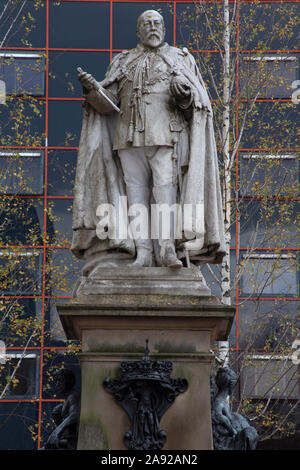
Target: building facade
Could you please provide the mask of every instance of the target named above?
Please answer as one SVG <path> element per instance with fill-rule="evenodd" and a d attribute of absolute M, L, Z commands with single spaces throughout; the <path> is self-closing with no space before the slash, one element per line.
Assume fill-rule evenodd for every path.
<path fill-rule="evenodd" d="M 81 126 L 81 88 L 77 80 L 77 66 L 87 71 L 100 81 L 114 55 L 137 44 L 136 23 L 138 15 L 147 9 L 157 9 L 165 16 L 166 40 L 171 45 L 189 47 L 198 62 L 213 101 L 216 119 L 221 119 L 219 95 L 222 91 L 222 64 L 224 49 L 219 47 L 222 30 L 221 19 L 223 2 L 218 0 L 188 1 L 59 0 L 35 0 L 2 2 L 0 8 L 0 164 L 1 168 L 0 243 L 2 278 L 0 290 L 0 339 L 6 350 L 6 362 L 0 365 L 0 449 L 40 449 L 51 427 L 51 411 L 61 398 L 55 395 L 51 376 L 56 367 L 67 366 L 74 371 L 80 385 L 80 369 L 76 355 L 80 345 L 66 342 L 54 304 L 70 300 L 81 265 L 69 251 L 72 235 L 72 204 L 77 152 Z M 294 429 L 300 395 L 297 351 L 300 347 L 297 318 L 299 307 L 299 280 L 297 228 L 297 189 L 299 182 L 297 123 L 299 76 L 298 68 L 297 19 L 300 5 L 295 1 L 259 0 L 229 1 L 234 20 L 231 42 L 232 123 L 233 141 L 243 132 L 232 166 L 231 293 L 232 302 L 237 305 L 237 314 L 229 339 L 231 367 L 238 371 L 239 379 L 236 394 L 236 404 L 247 401 L 251 416 L 265 413 L 265 423 L 260 423 L 261 436 L 270 437 L 269 429 Z M 203 266 L 203 273 L 215 296 L 222 298 L 219 268 Z M 221 176 L 223 171 L 221 146 L 219 142 Z M 268 413 L 262 409 L 268 401 Z M 259 87 L 259 95 L 255 90 L 251 84 Z M 271 76 L 278 79 L 268 83 Z M 255 97 L 255 106 L 249 107 Z"/>

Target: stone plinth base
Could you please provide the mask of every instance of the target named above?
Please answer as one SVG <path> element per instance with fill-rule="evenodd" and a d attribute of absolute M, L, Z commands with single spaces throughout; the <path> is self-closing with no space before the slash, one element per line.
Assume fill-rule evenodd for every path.
<path fill-rule="evenodd" d="M 183 268 L 179 270 L 172 270 L 166 267 L 154 268 L 145 267 L 123 268 L 99 268 L 94 270 L 88 278 L 84 277 L 79 279 L 74 295 L 78 300 L 82 296 L 86 298 L 90 295 L 94 295 L 109 294 L 169 294 L 174 292 L 178 295 L 211 296 L 210 290 L 207 286 L 201 272 L 194 264 L 191 268 Z"/>
<path fill-rule="evenodd" d="M 162 417 L 159 427 L 167 433 L 167 439 L 163 450 L 203 450 L 212 449 L 212 438 L 210 408 L 210 377 L 212 358 L 210 349 L 215 340 L 227 340 L 234 316 L 234 308 L 225 306 L 212 296 L 195 269 L 184 268 L 177 272 L 171 272 L 166 268 L 144 268 L 114 269 L 110 268 L 105 280 L 106 272 L 98 273 L 94 279 L 81 280 L 76 296 L 71 303 L 58 305 L 59 314 L 68 339 L 80 339 L 82 343 L 82 351 L 80 358 L 82 369 L 82 401 L 78 449 L 101 450 L 105 449 L 118 450 L 125 449 L 123 438 L 125 432 L 131 429 L 131 423 L 126 413 L 103 388 L 103 380 L 107 377 L 118 378 L 120 361 L 141 359 L 145 348 L 145 340 L 149 339 L 150 355 L 152 359 L 169 360 L 173 362 L 172 378 L 184 377 L 188 382 L 188 389 L 177 397 L 175 401 Z"/>

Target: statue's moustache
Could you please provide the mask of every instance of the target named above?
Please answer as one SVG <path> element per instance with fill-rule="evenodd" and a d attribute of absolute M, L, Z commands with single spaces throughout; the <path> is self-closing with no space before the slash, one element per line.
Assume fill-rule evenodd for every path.
<path fill-rule="evenodd" d="M 161 37 L 159 33 L 152 32 L 148 34 L 147 37 L 147 38 L 151 38 L 154 37 L 158 39 L 160 39 L 160 37 Z"/>

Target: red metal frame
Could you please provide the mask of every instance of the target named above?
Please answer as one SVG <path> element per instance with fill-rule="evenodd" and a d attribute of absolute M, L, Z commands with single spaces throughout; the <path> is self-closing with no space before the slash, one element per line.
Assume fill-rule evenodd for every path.
<path fill-rule="evenodd" d="M 42 319 L 42 323 L 40 355 L 40 374 L 38 412 L 38 433 L 37 446 L 40 450 L 41 442 L 41 433 L 42 411 L 43 381 L 44 344 L 44 334 L 45 312 L 46 279 L 46 265 L 47 247 L 46 243 L 47 237 L 47 192 L 48 170 L 48 120 L 49 98 L 48 94 L 49 88 L 49 10 L 49 1 L 46 1 L 46 57 L 45 70 L 46 74 L 45 89 L 45 144 L 44 155 L 45 159 L 44 168 L 44 216 L 43 259 L 42 290 L 42 309 L 41 313 Z"/>
<path fill-rule="evenodd" d="M 48 176 L 48 156 L 49 150 L 77 150 L 78 146 L 48 146 L 48 113 L 50 101 L 83 101 L 83 98 L 61 97 L 49 97 L 49 52 L 53 51 L 76 52 L 108 52 L 111 61 L 114 52 L 120 52 L 121 49 L 113 49 L 113 16 L 115 3 L 146 3 L 153 4 L 153 0 L 60 0 L 60 2 L 83 2 L 105 3 L 109 4 L 109 49 L 93 48 L 60 48 L 50 47 L 49 40 L 49 30 L 51 22 L 50 13 L 50 4 L 57 0 L 45 0 L 46 30 L 46 44 L 41 47 L 3 47 L 2 50 L 20 50 L 45 51 L 46 59 L 45 70 L 46 68 L 45 96 L 37 99 L 45 102 L 45 128 L 46 142 L 44 146 L 39 147 L 17 146 L 5 146 L 0 144 L 0 148 L 25 149 L 31 150 L 36 149 L 43 150 L 45 159 L 44 174 L 45 187 L 43 196 L 18 196 L 25 199 L 29 198 L 42 200 L 44 212 L 43 244 L 35 246 L 24 246 L 24 248 L 34 248 L 41 249 L 43 253 L 42 290 L 41 296 L 26 295 L 22 296 L 0 295 L 0 299 L 11 299 L 15 298 L 26 299 L 39 299 L 42 303 L 42 330 L 40 347 L 28 347 L 28 350 L 36 350 L 40 356 L 39 396 L 35 399 L 4 399 L 0 401 L 4 403 L 22 402 L 38 404 L 38 431 L 37 448 L 41 447 L 41 430 L 43 403 L 60 402 L 61 400 L 43 398 L 43 387 L 44 351 L 50 351 L 61 350 L 66 351 L 68 347 L 56 347 L 44 345 L 44 325 L 46 300 L 54 297 L 47 295 L 46 284 L 46 273 L 45 268 L 46 264 L 47 250 L 58 249 L 69 249 L 69 246 L 61 245 L 48 245 L 46 236 L 47 232 L 47 215 L 48 201 L 53 199 L 73 199 L 73 196 L 48 196 L 47 190 Z M 173 46 L 176 46 L 176 12 L 177 4 L 193 4 L 192 0 L 162 0 L 154 3 L 173 5 Z M 246 251 L 247 247 L 239 247 L 239 236 L 238 213 L 236 208 L 236 218 L 235 227 L 236 237 L 235 246 L 230 248 L 231 252 Z M 239 352 L 239 309 L 237 305 L 235 337 L 237 342 L 231 351 Z M 263 4 L 282 3 L 282 0 L 243 0 L 248 3 Z M 240 7 L 240 0 L 237 0 L 237 44 L 239 43 Z M 235 290 L 235 303 L 249 299 L 239 294 L 239 284 Z M 265 53 L 300 53 L 300 50 L 269 50 Z M 290 102 L 290 99 L 259 99 L 258 102 Z M 237 155 L 235 170 L 236 180 L 238 186 L 239 172 L 239 155 Z M 251 300 L 274 301 L 279 297 L 265 297 L 264 299 L 251 297 Z M 220 53 L 216 50 L 192 50 L 192 52 L 211 53 Z M 243 151 L 274 151 L 274 149 L 239 149 Z M 281 248 L 281 251 L 299 251 L 298 247 Z M 272 247 L 263 248 L 259 247 L 255 251 L 275 251 Z M 222 3 L 222 0 L 202 0 L 206 3 Z M 239 87 L 239 64 L 237 64 L 237 92 Z M 300 300 L 300 298 L 291 297 L 284 300 L 291 302 Z M 9 350 L 23 350 L 22 346 L 7 348 Z M 243 53 L 251 54 L 257 52 L 256 50 L 244 50 Z M 288 0 L 283 3 L 299 3 L 299 0 Z M 289 152 L 299 151 L 299 149 L 280 149 Z M 299 198 L 279 198 L 283 200 L 299 200 Z M 70 299 L 72 296 L 59 296 L 60 299 Z M 14 248 L 14 246 L 1 245 L 0 248 Z M 247 197 L 246 200 L 259 200 L 259 198 Z M 235 131 L 238 133 L 238 118 Z M 238 116 L 239 107 L 235 110 Z M 238 49 L 232 48 L 233 53 Z M 236 0 L 228 0 L 232 3 Z"/>

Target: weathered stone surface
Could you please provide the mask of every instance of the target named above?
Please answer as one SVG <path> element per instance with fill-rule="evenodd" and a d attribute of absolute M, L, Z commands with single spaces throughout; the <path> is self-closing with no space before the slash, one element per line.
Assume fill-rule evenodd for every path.
<path fill-rule="evenodd" d="M 220 367 L 217 372 L 216 376 L 211 381 L 212 416 L 213 438 L 215 450 L 255 450 L 259 439 L 258 433 L 247 418 L 241 414 L 232 411 L 229 404 L 233 389 L 237 381 L 237 375 L 233 370 L 227 367 Z"/>
<path fill-rule="evenodd" d="M 166 412 L 161 421 L 160 428 L 167 432 L 167 440 L 163 450 L 212 450 L 212 433 L 210 423 L 210 404 L 209 381 L 212 357 L 211 353 L 179 354 L 168 354 L 155 354 L 150 356 L 156 359 L 164 360 L 168 359 L 173 362 L 173 371 L 172 376 L 176 377 L 180 376 L 186 378 L 189 385 L 187 391 L 179 395 L 174 403 Z M 129 419 L 126 414 L 116 403 L 112 396 L 106 392 L 102 384 L 103 380 L 107 377 L 114 378 L 118 376 L 119 364 L 121 360 L 133 360 L 143 355 L 117 354 L 111 354 L 83 353 L 80 358 L 83 374 L 83 384 L 82 393 L 85 398 L 82 402 L 78 449 L 93 450 L 102 450 L 106 449 L 121 450 L 127 449 L 123 443 L 123 437 L 125 433 L 131 426 Z"/>
<path fill-rule="evenodd" d="M 149 295 L 154 294 L 175 295 L 191 295 L 199 297 L 206 297 L 212 295 L 200 271 L 196 266 L 189 268 L 183 268 L 179 270 L 174 270 L 164 267 L 153 268 L 149 267 L 106 268 L 101 268 L 95 269 L 89 277 L 81 277 L 74 294 L 78 301 L 82 296 L 86 297 L 105 294 L 145 294 Z"/>
<path fill-rule="evenodd" d="M 68 339 L 81 339 L 82 351 L 80 358 L 82 370 L 82 400 L 78 449 L 125 449 L 123 442 L 124 433 L 131 428 L 127 415 L 104 389 L 102 383 L 106 377 L 117 378 L 121 360 L 136 360 L 143 355 L 146 339 L 148 339 L 152 358 L 173 361 L 173 377 L 182 376 L 188 380 L 188 390 L 180 395 L 161 419 L 161 428 L 167 432 L 167 440 L 164 449 L 212 449 L 212 438 L 210 408 L 210 373 L 213 357 L 210 351 L 212 344 L 217 340 L 224 340 L 228 336 L 234 316 L 235 309 L 221 304 L 217 299 L 210 295 L 201 295 L 201 279 L 198 291 L 196 278 L 187 270 L 182 272 L 186 274 L 185 282 L 190 283 L 189 289 L 190 295 L 185 295 L 177 286 L 172 289 L 172 275 L 160 280 L 158 271 L 153 279 L 155 287 L 165 293 L 153 293 L 148 270 L 153 268 L 138 268 L 143 270 L 146 287 L 138 283 L 138 271 L 133 270 L 132 277 L 128 274 L 127 281 L 123 271 L 124 293 L 110 293 L 117 278 L 116 272 L 109 270 L 106 283 L 105 274 L 99 273 L 95 278 L 95 287 L 89 282 L 70 303 L 61 304 L 57 306 Z M 176 281 L 179 275 L 174 275 Z M 89 437 L 94 432 L 94 438 Z"/>
<path fill-rule="evenodd" d="M 137 30 L 141 43 L 134 49 L 117 55 L 112 62 L 103 81 L 99 83 L 88 73 L 78 70 L 85 98 L 82 131 L 79 146 L 73 210 L 73 239 L 71 248 L 75 256 L 85 261 L 83 276 L 79 279 L 71 302 L 56 306 L 68 339 L 81 339 L 82 399 L 78 449 L 125 449 L 122 439 L 129 426 L 128 417 L 102 385 L 105 377 L 116 378 L 120 360 L 137 359 L 143 354 L 146 339 L 148 339 L 152 357 L 173 361 L 173 374 L 188 379 L 189 387 L 164 414 L 161 425 L 168 435 L 164 449 L 213 449 L 210 409 L 210 373 L 213 356 L 210 351 L 214 341 L 227 339 L 234 316 L 234 308 L 222 305 L 210 292 L 197 266 L 202 263 L 221 263 L 225 250 L 223 217 L 212 109 L 201 75 L 191 54 L 185 49 L 181 50 L 164 43 L 165 29 L 163 19 L 159 13 L 151 10 L 143 13 L 138 20 Z M 143 229 L 149 229 L 147 213 L 152 211 L 152 204 L 167 205 L 169 209 L 175 204 L 179 205 L 184 216 L 180 236 L 175 236 L 175 223 L 170 223 L 171 235 L 129 237 L 127 229 L 132 231 L 130 210 L 136 203 L 146 208 L 139 223 Z M 119 218 L 99 219 L 99 211 L 105 205 L 113 207 Z M 125 236 L 110 236 L 113 227 L 126 229 Z M 114 105 L 110 110 L 105 100 L 106 95 Z M 127 197 L 125 205 L 121 204 L 123 196 Z M 118 115 L 115 106 L 121 107 Z"/>
<path fill-rule="evenodd" d="M 80 69 L 78 77 L 83 87 L 84 102 L 82 131 L 79 146 L 73 210 L 73 239 L 71 248 L 75 256 L 86 261 L 83 270 L 84 275 L 90 276 L 97 267 L 107 268 L 120 266 L 165 266 L 179 270 L 184 264 L 187 251 L 192 263 L 221 263 L 225 250 L 223 215 L 216 146 L 214 134 L 212 107 L 201 74 L 193 57 L 186 48 L 182 50 L 164 43 L 165 31 L 164 19 L 157 11 L 147 10 L 138 17 L 137 34 L 140 42 L 135 48 L 117 55 L 111 63 L 103 81 L 99 82 L 87 72 Z M 160 231 L 164 223 L 152 221 L 152 205 L 165 206 L 170 210 L 175 204 L 180 207 L 182 216 L 179 229 L 170 215 L 162 217 L 168 219 L 170 231 Z M 133 235 L 135 212 L 129 213 L 132 208 L 138 205 L 144 209 L 139 215 L 140 232 Z M 100 217 L 98 210 L 107 205 L 114 209 L 117 216 Z M 124 205 L 120 202 L 124 195 L 127 199 Z M 114 228 L 119 229 L 113 236 Z M 108 101 L 114 105 L 108 106 Z"/>

